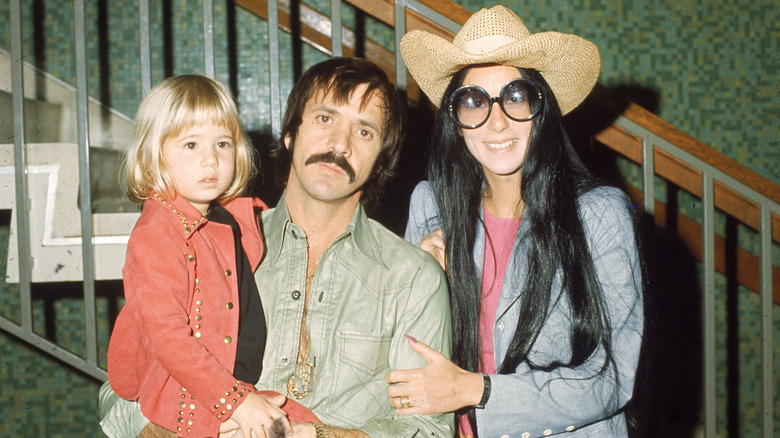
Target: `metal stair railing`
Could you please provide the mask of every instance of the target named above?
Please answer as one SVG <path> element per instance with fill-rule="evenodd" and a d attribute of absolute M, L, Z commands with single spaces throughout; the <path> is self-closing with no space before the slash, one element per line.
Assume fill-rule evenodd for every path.
<path fill-rule="evenodd" d="M 761 352 L 762 410 L 762 437 L 773 437 L 774 406 L 773 389 L 773 345 L 772 318 L 773 304 L 772 216 L 780 217 L 780 205 L 713 166 L 664 139 L 630 119 L 621 116 L 614 123 L 630 134 L 641 140 L 642 149 L 643 207 L 646 214 L 654 215 L 656 205 L 654 179 L 656 175 L 654 168 L 657 151 L 663 151 L 683 163 L 701 172 L 700 187 L 703 211 L 702 228 L 702 258 L 704 277 L 702 294 L 703 298 L 704 386 L 705 436 L 710 437 L 716 436 L 715 423 L 716 402 L 715 297 L 715 230 L 714 226 L 715 208 L 715 183 L 721 183 L 758 207 L 759 221 L 758 228 L 760 239 Z"/>
<path fill-rule="evenodd" d="M 81 357 L 37 334 L 33 330 L 31 287 L 31 257 L 29 247 L 30 238 L 28 168 L 25 139 L 23 59 L 21 29 L 21 0 L 10 0 L 12 96 L 14 120 L 14 157 L 16 229 L 18 234 L 18 248 L 20 288 L 21 325 L 0 315 L 0 328 L 79 370 L 98 379 L 106 380 L 106 372 L 99 366 L 96 315 L 94 268 L 94 254 L 92 245 L 82 245 L 83 293 L 85 315 L 86 357 Z M 88 99 L 87 95 L 85 9 L 84 0 L 75 0 L 74 7 L 76 54 L 76 86 L 80 195 L 82 205 L 91 206 L 89 163 L 89 133 L 87 107 Z M 81 240 L 92 242 L 92 216 L 89 208 L 81 208 Z"/>

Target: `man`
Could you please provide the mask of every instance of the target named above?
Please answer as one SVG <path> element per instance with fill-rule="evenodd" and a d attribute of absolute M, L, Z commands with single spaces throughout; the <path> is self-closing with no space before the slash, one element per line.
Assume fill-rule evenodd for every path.
<path fill-rule="evenodd" d="M 404 109 L 386 75 L 370 62 L 355 58 L 333 58 L 307 70 L 292 90 L 283 123 L 282 140 L 276 145 L 278 154 L 290 160 L 286 189 L 276 208 L 262 213 L 266 253 L 255 275 L 265 311 L 268 331 L 262 374 L 257 388 L 284 393 L 313 411 L 326 425 L 292 423 L 296 437 L 452 437 L 452 415 L 408 415 L 397 418 L 388 401 L 384 374 L 391 369 L 412 369 L 426 365 L 423 359 L 408 346 L 407 337 L 416 338 L 449 356 L 451 331 L 445 278 L 434 259 L 367 217 L 364 208 L 376 205 L 382 185 L 388 180 L 398 159 L 402 134 Z M 107 418 L 122 416 L 124 404 L 116 403 Z"/>

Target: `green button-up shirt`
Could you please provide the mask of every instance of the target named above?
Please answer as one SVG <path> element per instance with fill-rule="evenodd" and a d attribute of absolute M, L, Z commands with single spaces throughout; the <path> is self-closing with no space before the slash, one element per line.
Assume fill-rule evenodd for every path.
<path fill-rule="evenodd" d="M 404 335 L 410 335 L 449 357 L 451 346 L 450 312 L 445 277 L 439 266 L 430 255 L 403 240 L 366 215 L 362 207 L 358 206 L 345 233 L 335 240 L 322 256 L 311 286 L 311 295 L 307 316 L 307 327 L 310 337 L 309 361 L 315 361 L 312 393 L 298 401 L 309 408 L 327 425 L 349 429 L 359 429 L 374 437 L 449 437 L 453 435 L 452 414 L 395 416 L 389 403 L 384 375 L 391 369 L 408 369 L 426 366 L 425 360 L 410 348 Z M 288 380 L 295 369 L 303 314 L 308 251 L 305 231 L 291 221 L 283 195 L 276 209 L 265 211 L 262 216 L 267 254 L 255 274 L 267 320 L 268 334 L 261 379 L 257 387 L 286 393 Z"/>

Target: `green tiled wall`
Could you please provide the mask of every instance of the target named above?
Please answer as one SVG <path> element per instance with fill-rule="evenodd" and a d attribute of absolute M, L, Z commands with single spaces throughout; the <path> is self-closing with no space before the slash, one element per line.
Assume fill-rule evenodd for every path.
<path fill-rule="evenodd" d="M 672 0 L 641 1 L 617 0 L 514 0 L 502 2 L 521 16 L 532 32 L 555 30 L 584 36 L 599 45 L 603 60 L 600 82 L 623 92 L 674 125 L 777 184 L 780 180 L 779 54 L 780 36 L 780 3 L 767 0 L 715 0 L 707 2 Z M 96 396 L 99 383 L 0 332 L 0 414 L 7 420 L 0 422 L 0 436 L 99 436 Z M 140 98 L 137 2 L 87 0 L 89 93 L 132 118 Z M 230 11 L 224 2 L 215 2 L 217 76 L 221 81 L 234 83 L 243 121 L 250 132 L 267 133 L 270 119 L 266 24 L 240 8 Z M 168 68 L 174 73 L 202 72 L 200 0 L 173 0 L 151 3 L 153 81 L 160 81 Z M 67 82 L 74 83 L 72 3 L 55 0 L 23 0 L 24 58 Z M 740 289 L 736 301 L 739 345 L 739 431 L 728 430 L 724 390 L 719 394 L 718 431 L 725 435 L 754 436 L 757 432 L 760 385 L 759 378 L 758 295 Z M 36 332 L 48 334 L 81 355 L 83 311 L 80 300 L 45 291 L 36 294 L 34 309 Z M 101 357 L 105 358 L 109 309 L 120 301 L 108 283 L 98 301 Z M 15 286 L 0 282 L 0 314 L 18 320 L 18 293 Z M 162 14 L 167 3 L 176 25 L 170 30 L 172 59 L 164 60 Z M 9 49 L 9 5 L 4 1 L 0 5 L 0 46 Z M 286 96 L 292 84 L 293 61 L 285 55 L 282 60 L 281 96 Z M 392 44 L 390 29 L 369 21 L 365 32 L 386 44 Z M 718 327 L 726 326 L 724 281 L 720 278 L 717 299 L 719 304 Z M 7 224 L 0 224 L 0 273 L 6 270 Z M 303 69 L 325 57 L 314 50 L 303 46 Z M 718 336 L 719 364 L 726 363 L 727 337 L 724 329 Z M 461 0 L 460 4 L 473 11 L 489 4 L 483 1 Z M 292 42 L 289 36 L 280 32 L 281 52 L 290 53 Z M 229 16 L 237 23 L 233 41 L 228 41 L 227 23 Z M 780 310 L 774 309 L 775 340 L 780 336 Z M 329 1 L 318 0 L 310 2 L 318 10 L 329 11 Z M 352 26 L 355 13 L 345 5 L 345 25 Z M 719 388 L 726 388 L 727 374 L 719 373 Z M 775 365 L 775 394 L 780 393 L 777 365 Z M 235 64 L 235 77 L 229 77 L 231 61 Z M 776 420 L 776 429 L 780 437 L 780 421 Z M 230 60 L 231 46 L 237 56 Z"/>

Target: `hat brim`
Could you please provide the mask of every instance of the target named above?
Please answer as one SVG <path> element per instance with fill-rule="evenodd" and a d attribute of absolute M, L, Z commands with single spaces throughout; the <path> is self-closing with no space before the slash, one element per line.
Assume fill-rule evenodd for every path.
<path fill-rule="evenodd" d="M 427 32 L 416 30 L 405 34 L 400 45 L 401 54 L 413 78 L 435 106 L 439 106 L 445 91 L 453 75 L 466 66 L 482 64 L 498 64 L 515 66 L 539 71 L 548 83 L 558 101 L 562 114 L 566 114 L 578 106 L 588 95 L 598 79 L 601 63 L 598 48 L 592 43 L 578 36 L 554 32 L 537 33 L 487 52 L 478 54 L 468 53 L 443 38 Z"/>

